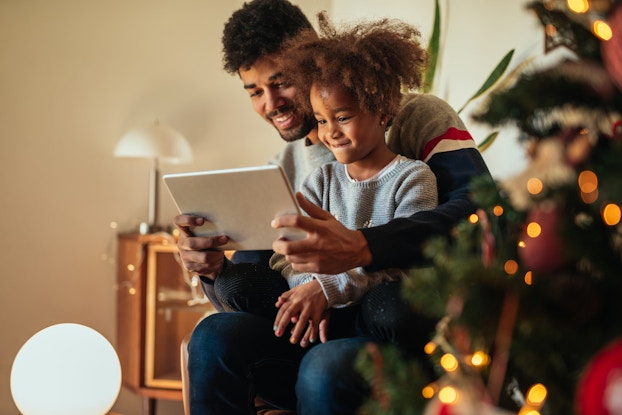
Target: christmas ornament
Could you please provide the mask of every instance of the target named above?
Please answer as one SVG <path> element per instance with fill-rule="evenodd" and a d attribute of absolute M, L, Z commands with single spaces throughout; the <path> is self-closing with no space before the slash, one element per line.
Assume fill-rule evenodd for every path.
<path fill-rule="evenodd" d="M 604 348 L 596 354 L 586 368 L 578 384 L 576 399 L 577 410 L 580 415 L 618 415 L 622 414 L 622 339 L 618 339 Z"/>
<path fill-rule="evenodd" d="M 519 255 L 522 262 L 525 267 L 534 272 L 548 274 L 559 270 L 569 263 L 564 253 L 563 244 L 557 232 L 560 212 L 557 207 L 551 204 L 548 205 L 542 204 L 531 209 L 528 215 L 526 225 L 521 235 L 520 239 L 526 243 L 523 248 L 519 250 Z"/>
<path fill-rule="evenodd" d="M 622 5 L 619 5 L 610 16 L 608 23 L 612 31 L 612 36 L 608 41 L 603 41 L 601 46 L 603 61 L 607 70 L 619 89 L 622 89 Z"/>

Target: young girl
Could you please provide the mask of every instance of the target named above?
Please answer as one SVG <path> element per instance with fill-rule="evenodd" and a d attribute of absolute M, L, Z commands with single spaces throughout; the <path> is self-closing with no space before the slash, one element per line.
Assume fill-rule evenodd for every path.
<path fill-rule="evenodd" d="M 419 31 L 404 22 L 386 19 L 347 27 L 340 31 L 334 29 L 324 14 L 319 14 L 319 36 L 313 31 L 303 32 L 288 43 L 279 63 L 288 79 L 301 94 L 300 102 L 310 106 L 317 121 L 319 138 L 333 153 L 337 161 L 323 165 L 308 177 L 301 188 L 301 193 L 310 201 L 328 211 L 348 228 L 355 229 L 381 225 L 397 217 L 408 217 L 417 211 L 433 209 L 437 204 L 436 178 L 426 164 L 394 154 L 386 145 L 385 133 L 399 107 L 402 87 L 413 88 L 420 86 L 427 55 L 418 42 Z M 318 339 L 320 322 L 326 309 L 345 307 L 358 302 L 365 293 L 382 282 L 397 280 L 407 275 L 405 270 L 394 269 L 372 272 L 359 268 L 337 275 L 327 275 L 296 272 L 283 255 L 274 254 L 270 266 L 286 278 L 290 289 L 279 297 L 277 304 L 279 308 L 274 327 L 277 336 L 281 335 L 290 322 L 296 323 L 291 333 L 290 341 L 295 344 L 305 332 L 300 342 L 303 346 Z"/>

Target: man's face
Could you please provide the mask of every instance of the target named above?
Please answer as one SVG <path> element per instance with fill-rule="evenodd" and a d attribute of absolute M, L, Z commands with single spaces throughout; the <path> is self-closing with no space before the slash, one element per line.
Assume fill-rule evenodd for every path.
<path fill-rule="evenodd" d="M 301 114 L 299 108 L 296 104 L 296 89 L 282 79 L 281 72 L 269 55 L 257 59 L 253 65 L 245 68 L 241 66 L 239 73 L 245 89 L 249 94 L 255 112 L 276 128 L 282 138 L 286 141 L 293 141 L 304 137 L 317 125 L 312 114 Z"/>

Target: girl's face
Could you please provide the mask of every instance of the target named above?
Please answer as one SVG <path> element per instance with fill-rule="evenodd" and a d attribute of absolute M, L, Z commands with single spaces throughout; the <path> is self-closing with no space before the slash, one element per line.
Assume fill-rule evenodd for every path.
<path fill-rule="evenodd" d="M 348 164 L 372 157 L 381 149 L 386 148 L 385 139 L 385 119 L 378 114 L 374 114 L 362 108 L 358 104 L 343 87 L 336 85 L 328 87 L 313 84 L 310 91 L 310 101 L 316 118 L 318 122 L 318 132 L 319 138 L 333 153 L 338 162 Z"/>

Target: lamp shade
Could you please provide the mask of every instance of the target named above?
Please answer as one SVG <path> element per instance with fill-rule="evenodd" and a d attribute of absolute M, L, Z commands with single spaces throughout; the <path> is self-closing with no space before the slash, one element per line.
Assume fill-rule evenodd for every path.
<path fill-rule="evenodd" d="M 100 333 L 86 326 L 70 323 L 63 323 L 48 327 L 35 334 L 22 346 L 14 360 L 11 372 L 10 381 L 11 392 L 16 405 L 23 415 L 102 415 L 107 414 L 116 401 L 121 385 L 121 369 L 119 360 L 113 347 Z"/>
<path fill-rule="evenodd" d="M 115 157 L 146 158 L 156 159 L 161 162 L 177 164 L 183 164 L 192 162 L 192 150 L 187 140 L 183 135 L 167 125 L 156 121 L 156 122 L 132 129 L 123 135 L 117 144 L 114 153 Z"/>

